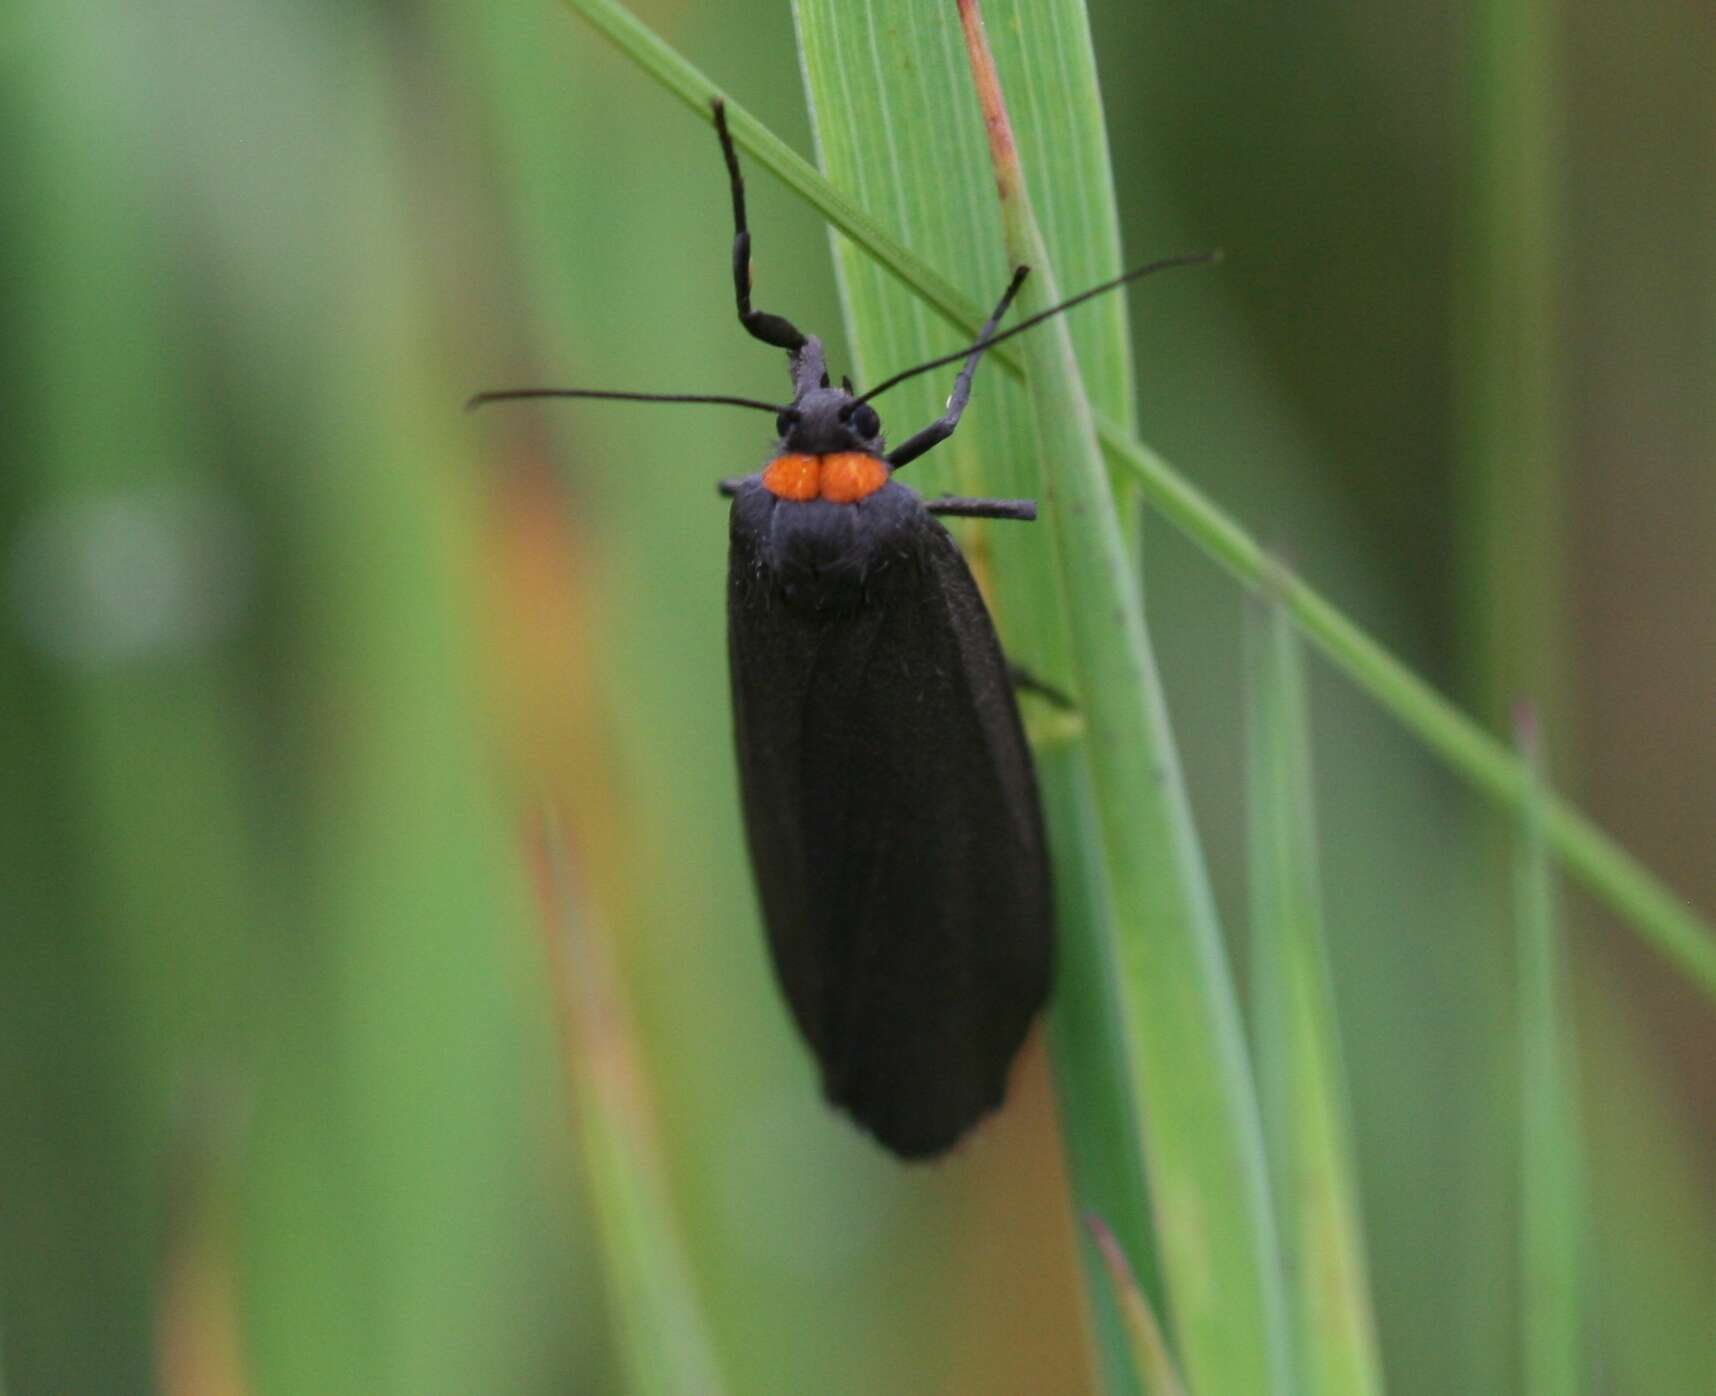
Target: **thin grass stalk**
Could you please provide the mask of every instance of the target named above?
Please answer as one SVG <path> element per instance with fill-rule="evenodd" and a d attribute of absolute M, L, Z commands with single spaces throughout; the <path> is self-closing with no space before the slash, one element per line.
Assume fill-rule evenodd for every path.
<path fill-rule="evenodd" d="M 1134 1365 L 1149 1396 L 1186 1396 L 1186 1389 L 1175 1366 L 1161 1323 L 1147 1296 L 1140 1287 L 1118 1238 L 1100 1217 L 1088 1214 L 1086 1221 L 1104 1261 L 1109 1281 L 1124 1312 Z"/>
<path fill-rule="evenodd" d="M 565 1053 L 590 1214 L 598 1232 L 619 1351 L 633 1396 L 719 1396 L 725 1386 L 667 1194 L 664 1170 L 616 969 L 601 931 L 580 915 L 571 884 L 571 866 L 559 822 L 549 816 L 537 831 L 540 893 L 554 957 Z"/>
<path fill-rule="evenodd" d="M 1527 708 L 1516 720 L 1521 754 L 1534 778 L 1520 825 L 1515 867 L 1520 1049 L 1519 1154 L 1521 1324 L 1524 1396 L 1578 1396 L 1583 1376 L 1581 1146 L 1574 1089 L 1568 993 L 1553 878 L 1544 836 L 1544 758 L 1536 714 Z"/>
<path fill-rule="evenodd" d="M 1299 641 L 1281 607 L 1261 603 L 1247 606 L 1250 695 L 1249 790 L 1253 947 L 1254 1043 L 1294 1320 L 1292 1339 L 1301 1391 L 1319 1396 L 1380 1396 L 1384 1385 L 1366 1266 L 1337 1015 L 1324 932 L 1310 741 L 1309 707 Z"/>
<path fill-rule="evenodd" d="M 1039 770 L 1056 876 L 1059 939 L 1054 1000 L 1050 1010 L 1051 1054 L 1073 1203 L 1090 1214 L 1116 1217 L 1105 1229 L 1116 1247 L 1136 1245 L 1150 1282 L 1147 1286 L 1129 1261 L 1127 1274 L 1148 1305 L 1150 1292 L 1160 1293 L 1135 1082 L 1117 995 L 1118 969 L 1112 905 L 1097 828 L 1090 777 L 1082 746 L 1064 744 L 1039 753 Z M 1127 1396 L 1144 1370 L 1136 1361 L 1136 1336 L 1125 1298 L 1109 1280 L 1111 1266 L 1100 1244 L 1085 1237 L 1080 1252 L 1103 1390 L 1111 1396 Z"/>
<path fill-rule="evenodd" d="M 1558 292 L 1564 213 L 1560 197 L 1556 30 L 1560 8 L 1551 0 L 1477 0 L 1465 8 L 1465 187 L 1458 203 L 1461 236 L 1454 288 L 1455 520 L 1463 679 L 1459 693 L 1478 714 L 1496 721 L 1520 692 L 1538 695 L 1556 732 L 1571 733 L 1576 704 L 1567 651 L 1561 396 L 1565 336 L 1559 333 Z M 1487 1386 L 1503 1381 L 1510 1353 L 1511 1246 L 1486 1207 L 1467 1208 L 1459 1247 L 1467 1260 L 1462 1339 L 1472 1358 L 1471 1378 Z M 1514 1161 L 1479 1141 L 1508 1137 L 1516 1105 L 1507 1078 L 1497 1073 L 1469 1081 L 1463 1163 L 1469 1190 L 1499 1202 L 1508 1192 Z M 1508 1052 L 1517 1008 L 1508 984 L 1505 937 L 1486 937 L 1473 946 L 1471 973 L 1476 1061 Z M 1474 863 L 1498 912 L 1506 905 L 1506 849 L 1495 823 L 1479 832 Z"/>
<path fill-rule="evenodd" d="M 1469 9 L 1467 98 L 1469 169 L 1457 310 L 1456 398 L 1459 418 L 1463 607 L 1470 644 L 1468 693 L 1484 712 L 1502 713 L 1514 694 L 1541 694 L 1556 706 L 1543 716 L 1558 731 L 1566 731 L 1569 678 L 1565 629 L 1560 382 L 1564 337 L 1559 331 L 1557 269 L 1564 264 L 1556 29 L 1560 9 L 1548 0 L 1480 0 Z"/>

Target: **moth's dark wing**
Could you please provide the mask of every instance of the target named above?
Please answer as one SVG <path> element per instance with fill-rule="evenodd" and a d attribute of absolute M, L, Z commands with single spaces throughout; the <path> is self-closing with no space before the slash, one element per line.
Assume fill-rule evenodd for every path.
<path fill-rule="evenodd" d="M 927 1157 L 944 1151 L 1003 1098 L 1009 1066 L 1049 989 L 1053 941 L 1050 879 L 1033 770 L 998 641 L 968 568 L 948 534 L 903 487 L 889 486 L 888 498 L 813 516 L 784 532 L 768 501 L 735 500 L 729 586 L 730 659 L 739 762 L 748 835 L 775 965 L 795 1019 L 819 1060 L 828 1097 L 903 1157 Z M 804 587 L 820 584 L 794 568 L 806 527 L 813 554 L 863 566 L 861 589 L 834 588 L 819 611 L 804 603 Z"/>

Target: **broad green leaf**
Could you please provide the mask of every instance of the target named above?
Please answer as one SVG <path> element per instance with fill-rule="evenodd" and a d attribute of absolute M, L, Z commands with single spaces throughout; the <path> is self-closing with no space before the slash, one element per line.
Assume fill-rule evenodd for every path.
<path fill-rule="evenodd" d="M 960 269 L 959 290 L 980 303 L 994 303 L 1012 270 L 994 213 L 993 185 L 955 13 L 943 4 L 882 5 L 806 0 L 796 12 L 819 150 L 832 180 L 932 262 Z M 1055 859 L 1061 941 L 1050 1036 L 1076 1205 L 1108 1216 L 1153 1285 L 1153 1244 L 1141 1162 L 1134 1076 L 1123 1049 L 1110 904 L 1087 768 L 1070 732 L 1027 697 L 1027 718 L 1039 740 L 1039 770 Z M 1034 134 L 1044 155 L 1055 149 L 1083 193 L 1055 227 L 1061 248 L 1083 283 L 1102 281 L 1119 270 L 1118 240 L 1088 33 L 1080 5 L 1056 2 L 1033 10 L 1017 44 L 1055 58 L 1053 69 L 1032 62 L 1026 83 L 1037 111 L 1054 114 Z M 1062 689 L 1074 682 L 1050 537 L 1038 524 L 966 531 L 966 549 L 988 581 L 1010 657 Z M 1038 448 L 1028 401 L 1021 388 L 992 371 L 980 371 L 971 408 L 955 436 L 911 470 L 911 483 L 925 492 L 1035 496 L 1039 488 Z M 856 380 L 862 384 L 966 343 L 968 337 L 936 319 L 861 248 L 837 234 L 834 242 Z M 1117 296 L 1081 311 L 1075 326 L 1109 412 L 1124 418 L 1130 411 L 1125 301 Z M 1080 1238 L 1105 1380 L 1112 1391 L 1130 1390 L 1123 1332 L 1089 1240 Z M 879 403 L 896 440 L 941 413 L 952 371 L 910 381 Z"/>
<path fill-rule="evenodd" d="M 1097 830 L 1106 857 L 1129 1056 L 1144 1087 L 1146 1159 L 1154 1195 L 1169 1313 L 1195 1390 L 1274 1390 L 1282 1363 L 1279 1291 L 1254 1099 L 1224 955 L 1144 629 L 1138 592 L 1072 347 L 1078 316 L 1050 323 L 1020 342 L 1029 377 L 1025 401 L 993 392 L 979 430 L 957 436 L 951 462 L 960 490 L 1042 493 L 1067 601 L 1057 613 L 1050 550 L 1022 530 L 994 543 L 1000 616 L 1015 657 L 1075 690 L 1086 715 Z M 960 266 L 974 294 L 987 273 L 999 284 L 1010 265 L 1029 264 L 1035 273 L 1023 296 L 1029 309 L 1053 303 L 1061 261 L 1088 284 L 1115 265 L 1048 246 L 1022 198 L 994 199 L 994 181 L 1009 174 L 991 163 L 984 134 L 999 122 L 974 93 L 964 32 L 947 6 L 803 3 L 798 12 L 819 138 L 830 176 L 898 228 L 905 242 L 933 262 Z M 1019 143 L 1042 176 L 1049 226 L 1060 239 L 1093 241 L 1099 224 L 1081 225 L 1077 211 L 1108 178 L 1078 178 L 1079 161 L 1102 146 L 1056 129 L 1047 114 L 1084 113 L 1086 131 L 1101 129 L 1093 70 L 1045 65 L 1086 36 L 1079 5 L 998 6 L 992 16 L 1003 86 L 1020 94 Z M 871 344 L 897 364 L 943 348 L 918 304 L 881 279 L 857 249 L 841 248 L 850 325 L 866 375 L 875 375 Z M 1100 933 L 1100 924 L 1063 926 L 1069 940 Z"/>

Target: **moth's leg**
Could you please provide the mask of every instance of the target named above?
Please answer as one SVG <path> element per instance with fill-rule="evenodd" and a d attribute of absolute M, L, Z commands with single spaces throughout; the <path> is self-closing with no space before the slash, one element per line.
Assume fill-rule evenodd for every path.
<path fill-rule="evenodd" d="M 746 331 L 763 342 L 795 353 L 805 345 L 807 337 L 788 320 L 780 316 L 755 310 L 751 307 L 750 234 L 747 224 L 744 187 L 735 147 L 728 129 L 723 101 L 718 98 L 712 103 L 714 119 L 729 176 L 735 227 L 732 260 L 738 316 Z"/>
<path fill-rule="evenodd" d="M 1036 500 L 1027 499 L 993 499 L 944 496 L 937 499 L 924 501 L 924 508 L 932 514 L 965 517 L 1014 520 L 1028 522 L 1035 521 L 1037 514 Z"/>
<path fill-rule="evenodd" d="M 898 469 L 928 451 L 953 433 L 969 400 L 973 375 L 990 338 L 1028 273 L 1028 268 L 1020 267 L 1014 273 L 1004 294 L 982 329 L 957 378 L 944 415 L 912 436 L 887 454 L 887 460 L 893 468 Z"/>
<path fill-rule="evenodd" d="M 1042 698 L 1052 706 L 1063 711 L 1074 711 L 1078 706 L 1069 695 L 1040 679 L 1024 666 L 1008 659 L 1007 668 L 1010 681 L 1016 690 L 1032 693 Z"/>

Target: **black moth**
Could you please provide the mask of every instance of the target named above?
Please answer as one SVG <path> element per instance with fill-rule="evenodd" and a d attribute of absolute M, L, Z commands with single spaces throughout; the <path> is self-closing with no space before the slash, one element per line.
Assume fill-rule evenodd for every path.
<path fill-rule="evenodd" d="M 936 514 L 1034 520 L 1031 500 L 922 499 L 891 474 L 950 436 L 967 403 L 976 366 L 988 346 L 1149 271 L 1202 258 L 1178 258 L 1137 269 L 995 334 L 1027 271 L 1019 268 L 974 346 L 898 374 L 862 396 L 830 384 L 820 339 L 750 305 L 750 240 L 738 159 L 719 100 L 713 112 L 730 180 L 734 217 L 733 271 L 739 319 L 751 336 L 788 352 L 795 396 L 784 406 L 742 398 L 545 388 L 479 393 L 471 404 L 541 396 L 718 403 L 775 411 L 781 440 L 764 470 L 720 485 L 732 499 L 727 600 L 731 689 L 746 831 L 776 973 L 796 1024 L 817 1058 L 826 1096 L 902 1159 L 940 1156 L 1003 1100 L 1009 1068 L 1050 988 L 1054 947 L 1052 886 L 1036 783 L 1006 661 L 970 569 Z M 870 399 L 908 377 L 964 359 L 943 416 L 889 450 Z"/>

